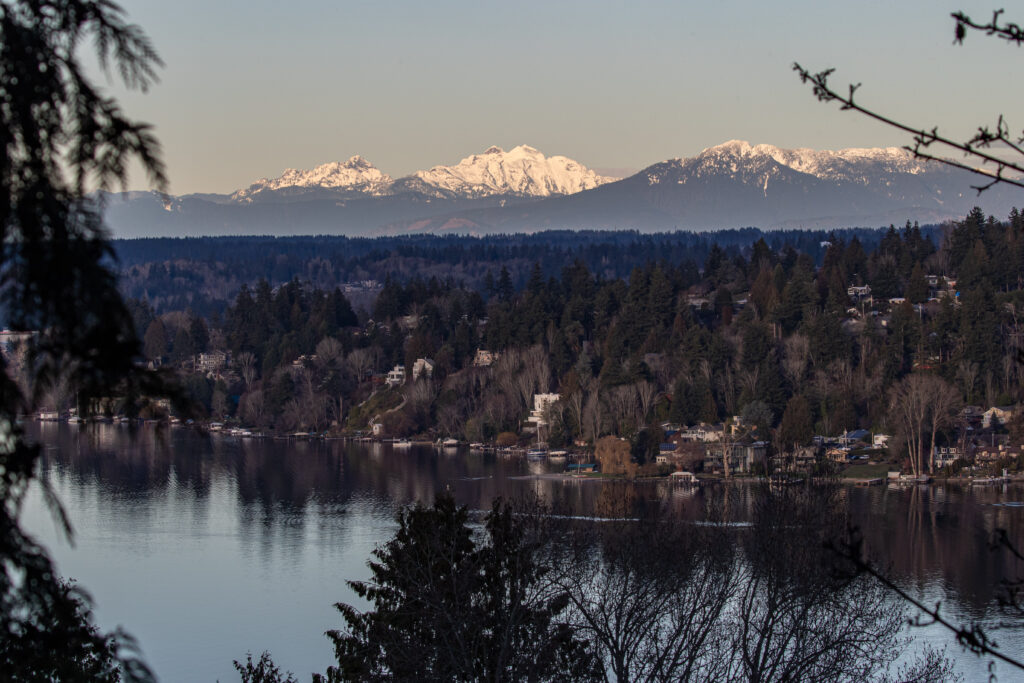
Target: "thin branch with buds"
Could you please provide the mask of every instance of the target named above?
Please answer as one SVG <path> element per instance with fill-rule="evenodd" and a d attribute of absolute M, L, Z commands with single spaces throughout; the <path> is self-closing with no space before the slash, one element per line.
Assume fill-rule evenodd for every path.
<path fill-rule="evenodd" d="M 795 62 L 793 67 L 804 83 L 810 82 L 815 96 L 822 102 L 839 101 L 842 110 L 853 110 L 887 125 L 911 134 L 914 144 L 903 147 L 917 158 L 940 163 L 986 178 L 986 183 L 971 186 L 980 194 L 999 183 L 1024 188 L 1024 162 L 1007 160 L 987 151 L 994 145 L 1000 145 L 1024 158 L 1024 135 L 1015 139 L 1001 114 L 994 128 L 980 126 L 976 134 L 968 140 L 961 142 L 940 134 L 936 126 L 930 130 L 905 124 L 855 103 L 854 95 L 861 84 L 849 84 L 845 95 L 829 85 L 828 80 L 835 69 L 827 69 L 814 74 Z M 1024 28 L 1015 23 L 1000 20 L 1004 10 L 993 11 L 992 19 L 987 23 L 977 23 L 961 11 L 950 14 L 955 22 L 954 43 L 961 45 L 969 30 L 976 30 L 1017 45 L 1024 45 Z M 956 151 L 986 167 L 977 166 L 926 150 L 933 146 L 945 151 Z"/>
<path fill-rule="evenodd" d="M 1024 156 L 1024 137 L 1014 140 L 1010 139 L 1008 127 L 1001 115 L 994 132 L 987 127 L 979 127 L 978 133 L 967 142 L 960 142 L 939 134 L 937 126 L 930 130 L 915 128 L 862 106 L 855 101 L 854 96 L 861 84 L 849 84 L 847 94 L 843 95 L 829 84 L 828 80 L 834 69 L 813 73 L 795 62 L 792 69 L 798 72 L 802 82 L 811 82 L 813 94 L 822 102 L 840 102 L 842 110 L 853 110 L 885 124 L 911 134 L 915 143 L 903 147 L 917 158 L 941 163 L 985 177 L 989 181 L 982 185 L 972 186 L 979 194 L 997 184 L 1002 183 L 1024 188 L 1024 178 L 1015 177 L 1014 173 L 1024 176 L 1024 163 L 1006 160 L 986 151 L 993 143 L 1001 143 Z M 993 165 L 995 169 L 978 167 L 926 151 L 932 145 L 958 151 L 983 163 Z"/>
<path fill-rule="evenodd" d="M 987 24 L 979 24 L 973 21 L 962 12 L 956 12 L 951 15 L 956 22 L 954 43 L 962 44 L 968 29 L 984 31 L 988 35 L 994 35 L 1009 42 L 1019 45 L 1024 44 L 1024 30 L 1017 23 L 1011 23 L 1000 24 L 1000 16 L 1004 13 L 1004 9 L 994 10 L 992 20 Z"/>
<path fill-rule="evenodd" d="M 1024 662 L 1019 661 L 1001 652 L 997 642 L 992 640 L 978 624 L 958 625 L 952 622 L 941 613 L 941 602 L 936 602 L 933 608 L 908 593 L 879 570 L 868 560 L 864 557 L 862 546 L 863 540 L 857 528 L 850 528 L 848 532 L 848 539 L 841 542 L 829 541 L 824 544 L 826 548 L 850 563 L 856 573 L 869 575 L 918 610 L 921 614 L 909 620 L 911 626 L 922 627 L 937 624 L 951 631 L 959 644 L 978 656 L 989 656 L 1024 672 Z"/>

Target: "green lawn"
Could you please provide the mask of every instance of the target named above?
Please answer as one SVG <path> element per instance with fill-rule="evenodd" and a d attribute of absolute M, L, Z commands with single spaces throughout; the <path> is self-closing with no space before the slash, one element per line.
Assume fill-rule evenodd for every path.
<path fill-rule="evenodd" d="M 845 478 L 860 478 L 864 479 L 885 478 L 891 466 L 885 462 L 881 464 L 860 464 L 850 466 L 840 472 L 839 476 Z"/>

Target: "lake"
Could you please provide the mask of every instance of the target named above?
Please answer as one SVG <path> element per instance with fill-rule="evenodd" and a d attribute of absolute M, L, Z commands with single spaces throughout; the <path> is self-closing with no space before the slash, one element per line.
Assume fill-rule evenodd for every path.
<path fill-rule="evenodd" d="M 342 625 L 332 603 L 356 601 L 344 581 L 369 577 L 366 563 L 374 547 L 391 536 L 398 507 L 414 501 L 430 502 L 437 491 L 449 488 L 460 503 L 485 511 L 495 496 L 516 497 L 530 492 L 581 515 L 600 515 L 623 499 L 625 486 L 615 482 L 555 480 L 531 477 L 563 466 L 458 450 L 394 449 L 388 444 L 243 439 L 176 428 L 29 423 L 26 432 L 45 447 L 41 473 L 62 499 L 75 529 L 73 547 L 62 537 L 37 492 L 28 500 L 23 521 L 51 551 L 62 574 L 78 581 L 93 595 L 98 623 L 107 630 L 120 624 L 138 639 L 145 659 L 163 681 L 237 681 L 231 660 L 269 649 L 279 665 L 304 680 L 333 662 L 332 648 L 322 632 Z M 864 534 L 867 548 L 902 585 L 931 602 L 942 599 L 944 613 L 957 619 L 979 619 L 991 626 L 1002 622 L 996 608 L 1000 579 L 1023 572 L 1005 553 L 992 553 L 987 542 L 995 528 L 1006 529 L 1012 539 L 1024 545 L 1024 483 L 991 487 L 937 485 L 898 489 L 880 487 L 843 489 L 843 502 Z M 743 519 L 750 503 L 750 485 L 719 485 L 693 489 L 658 483 L 628 488 L 636 504 L 669 505 L 688 518 L 699 519 L 707 499 L 712 497 L 736 519 Z M 951 646 L 949 652 L 968 680 L 984 680 L 988 663 L 958 650 L 944 630 L 933 628 L 911 630 L 917 638 Z M 998 642 L 1013 656 L 1024 657 L 1024 628 L 996 632 Z M 1014 674 L 1000 667 L 1001 680 L 1012 680 Z"/>

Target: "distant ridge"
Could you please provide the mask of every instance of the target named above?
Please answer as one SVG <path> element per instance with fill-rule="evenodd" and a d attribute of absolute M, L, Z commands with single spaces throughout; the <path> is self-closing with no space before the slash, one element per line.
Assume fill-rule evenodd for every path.
<path fill-rule="evenodd" d="M 279 178 L 260 180 L 230 195 L 191 195 L 167 198 L 147 193 L 126 193 L 109 198 L 106 219 L 117 237 L 252 234 L 329 234 L 362 235 L 457 232 L 479 234 L 560 229 L 711 230 L 742 227 L 823 229 L 860 226 L 873 227 L 914 220 L 929 224 L 964 216 L 975 204 L 1001 218 L 1024 199 L 1022 194 L 998 185 L 978 198 L 971 175 L 937 162 L 922 161 L 900 147 L 830 150 L 790 149 L 735 140 L 708 148 L 693 157 L 660 161 L 622 180 L 605 177 L 565 156 L 548 156 L 524 144 L 507 151 L 495 146 L 448 166 L 436 166 L 395 180 L 359 155 L 306 170 L 287 169 Z"/>

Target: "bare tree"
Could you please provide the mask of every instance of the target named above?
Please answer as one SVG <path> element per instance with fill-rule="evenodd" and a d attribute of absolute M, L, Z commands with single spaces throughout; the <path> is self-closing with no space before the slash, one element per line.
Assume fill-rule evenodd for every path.
<path fill-rule="evenodd" d="M 252 385 L 256 377 L 256 370 L 255 357 L 251 352 L 243 351 L 236 357 L 235 361 L 247 390 L 250 390 Z"/>
<path fill-rule="evenodd" d="M 639 416 L 641 421 L 646 421 L 652 409 L 658 394 L 657 386 L 645 380 L 637 383 L 635 387 L 637 398 L 639 402 Z"/>
<path fill-rule="evenodd" d="M 735 564 L 732 560 L 731 544 L 712 542 L 703 529 L 682 523 L 677 517 L 666 515 L 634 522 L 616 522 L 575 528 L 564 545 L 566 556 L 555 579 L 570 599 L 569 620 L 581 635 L 596 646 L 606 681 L 716 681 L 726 673 L 726 635 L 723 614 L 735 586 Z"/>
<path fill-rule="evenodd" d="M 336 338 L 330 337 L 326 337 L 317 344 L 315 351 L 316 359 L 316 364 L 321 368 L 333 367 L 344 358 L 344 351 L 342 345 Z"/>
<path fill-rule="evenodd" d="M 925 455 L 934 450 L 937 432 L 952 423 L 960 404 L 960 399 L 954 388 L 936 375 L 912 374 L 892 386 L 890 393 L 890 405 L 893 415 L 900 425 L 906 440 L 912 471 L 917 477 L 931 467 L 932 458 Z M 925 436 L 927 432 L 930 437 L 927 452 L 925 449 Z"/>
<path fill-rule="evenodd" d="M 638 407 L 637 389 L 635 385 L 622 385 L 614 388 L 605 395 L 610 414 L 614 422 L 613 429 L 614 433 L 619 433 L 620 424 L 624 421 L 636 422 Z"/>
<path fill-rule="evenodd" d="M 942 379 L 938 377 L 933 377 L 930 383 L 931 387 L 930 436 L 929 459 L 929 467 L 934 469 L 934 456 L 937 433 L 953 425 L 962 405 L 961 397 L 955 389 Z"/>
<path fill-rule="evenodd" d="M 977 363 L 965 359 L 960 361 L 957 367 L 957 377 L 962 383 L 964 394 L 967 398 L 968 402 L 972 402 L 974 394 L 974 387 L 976 383 L 979 370 Z"/>
<path fill-rule="evenodd" d="M 806 488 L 787 487 L 781 490 L 763 490 L 755 502 L 752 529 L 741 538 L 744 561 L 739 564 L 739 591 L 730 604 L 729 618 L 733 637 L 730 679 L 750 681 L 866 681 L 887 668 L 900 651 L 894 647 L 905 622 L 901 608 L 881 586 L 865 577 L 841 572 L 841 566 L 824 545 L 844 528 L 837 491 L 824 487 Z"/>
<path fill-rule="evenodd" d="M 800 387 L 807 368 L 810 356 L 810 350 L 809 339 L 804 335 L 797 333 L 787 337 L 783 343 L 783 353 L 782 368 L 787 378 L 796 389 Z"/>
<path fill-rule="evenodd" d="M 582 435 L 584 431 L 584 388 L 579 388 L 569 394 L 566 400 L 569 412 L 575 421 L 576 433 Z"/>
<path fill-rule="evenodd" d="M 587 400 L 584 406 L 585 438 L 596 442 L 597 438 L 601 436 L 604 417 L 599 392 L 596 386 L 592 386 L 588 392 Z"/>
<path fill-rule="evenodd" d="M 346 360 L 355 375 L 358 382 L 362 382 L 370 371 L 375 368 L 374 355 L 374 350 L 367 348 L 355 349 L 349 353 Z"/>
<path fill-rule="evenodd" d="M 890 407 L 893 415 L 899 422 L 906 438 L 912 473 L 916 476 L 923 474 L 923 464 L 924 433 L 929 412 L 929 399 L 924 375 L 912 374 L 895 384 L 890 391 Z"/>

